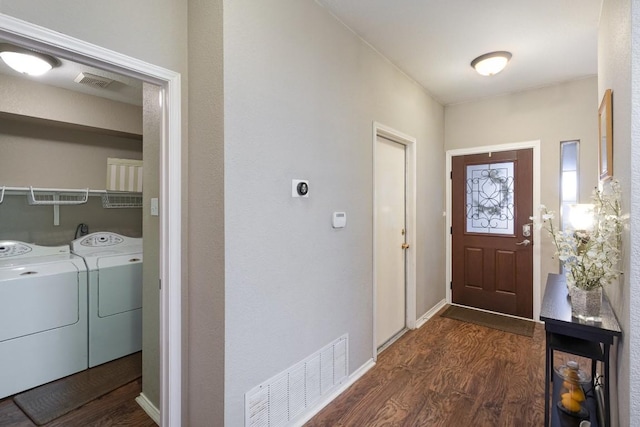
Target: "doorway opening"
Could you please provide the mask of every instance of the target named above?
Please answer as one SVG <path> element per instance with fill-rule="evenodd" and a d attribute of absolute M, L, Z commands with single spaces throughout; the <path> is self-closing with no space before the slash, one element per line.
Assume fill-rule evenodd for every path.
<path fill-rule="evenodd" d="M 159 420 L 162 426 L 180 425 L 181 419 L 181 138 L 180 74 L 85 42 L 5 15 L 0 15 L 0 38 L 13 44 L 37 50 L 43 53 L 135 79 L 160 87 L 161 123 L 158 171 L 159 193 L 159 237 L 159 268 L 158 275 L 162 285 L 159 292 L 160 310 L 158 321 L 160 327 L 159 348 L 160 370 L 159 374 L 160 396 Z M 154 411 L 152 407 L 144 408 L 145 402 L 139 402 L 147 412 Z"/>

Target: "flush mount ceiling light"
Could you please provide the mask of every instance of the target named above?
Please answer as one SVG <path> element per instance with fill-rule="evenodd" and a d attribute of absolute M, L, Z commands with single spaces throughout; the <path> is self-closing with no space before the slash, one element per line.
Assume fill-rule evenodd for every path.
<path fill-rule="evenodd" d="M 480 56 L 476 58 L 471 62 L 471 66 L 480 74 L 484 76 L 489 76 L 497 74 L 505 68 L 512 56 L 511 52 L 503 51 L 498 51 L 492 52 Z"/>
<path fill-rule="evenodd" d="M 4 43 L 0 43 L 0 57 L 6 64 L 17 72 L 34 76 L 39 76 L 50 70 L 54 67 L 59 65 L 59 61 L 52 56 L 36 52 L 16 46 Z"/>

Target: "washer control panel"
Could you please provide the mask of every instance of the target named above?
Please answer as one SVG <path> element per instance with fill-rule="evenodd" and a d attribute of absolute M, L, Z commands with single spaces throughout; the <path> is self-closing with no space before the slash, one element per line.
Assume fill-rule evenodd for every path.
<path fill-rule="evenodd" d="M 116 234 L 110 233 L 93 233 L 92 235 L 88 236 L 80 241 L 80 245 L 87 247 L 103 247 L 117 245 L 123 243 L 124 239 Z"/>
<path fill-rule="evenodd" d="M 24 255 L 32 251 L 31 247 L 25 244 L 18 242 L 0 242 L 0 258 Z"/>

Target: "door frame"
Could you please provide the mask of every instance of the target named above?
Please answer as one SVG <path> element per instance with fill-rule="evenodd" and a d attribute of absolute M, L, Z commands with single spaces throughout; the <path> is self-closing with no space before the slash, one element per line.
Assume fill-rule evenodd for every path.
<path fill-rule="evenodd" d="M 0 36 L 11 42 L 57 56 L 135 78 L 161 87 L 163 106 L 159 172 L 160 194 L 159 218 L 160 248 L 160 320 L 160 408 L 143 408 L 147 411 L 160 409 L 160 425 L 168 427 L 181 425 L 182 382 L 181 285 L 181 223 L 181 152 L 182 148 L 181 121 L 181 78 L 180 74 L 45 28 L 4 14 L 0 14 Z"/>
<path fill-rule="evenodd" d="M 540 140 L 529 141 L 468 148 L 447 150 L 445 175 L 446 189 L 446 224 L 445 230 L 446 252 L 446 273 L 445 290 L 447 303 L 452 304 L 451 282 L 452 278 L 452 262 L 451 258 L 452 242 L 451 230 L 452 204 L 452 185 L 450 177 L 452 166 L 452 157 L 490 152 L 494 152 L 526 149 L 533 148 L 533 205 L 536 210 L 540 205 L 540 189 L 541 175 L 540 152 L 541 144 Z M 540 241 L 541 231 L 539 227 L 532 227 L 534 245 L 533 246 L 533 320 L 539 319 L 541 300 L 541 283 L 540 278 L 541 270 L 541 248 Z M 538 212 L 531 212 L 535 216 Z"/>
<path fill-rule="evenodd" d="M 372 140 L 373 156 L 372 168 L 373 172 L 373 203 L 372 207 L 373 217 L 372 230 L 373 263 L 372 276 L 373 274 L 372 304 L 373 310 L 372 323 L 373 360 L 377 361 L 376 328 L 376 321 L 377 309 L 376 302 L 377 292 L 376 269 L 377 256 L 375 244 L 376 232 L 375 228 L 376 218 L 375 208 L 377 199 L 376 190 L 376 170 L 375 166 L 378 135 L 405 146 L 406 161 L 405 166 L 405 202 L 406 228 L 405 239 L 411 246 L 405 250 L 405 324 L 407 329 L 416 329 L 416 225 L 417 221 L 416 208 L 417 181 L 416 174 L 416 138 L 410 136 L 378 122 L 373 122 L 373 136 Z"/>

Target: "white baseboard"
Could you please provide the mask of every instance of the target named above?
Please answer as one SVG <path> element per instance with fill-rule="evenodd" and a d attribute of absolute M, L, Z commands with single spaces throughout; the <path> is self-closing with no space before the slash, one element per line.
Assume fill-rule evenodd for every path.
<path fill-rule="evenodd" d="M 416 321 L 416 328 L 420 328 L 422 326 L 441 309 L 447 304 L 445 299 L 439 301 L 436 305 L 429 310 L 422 316 Z"/>
<path fill-rule="evenodd" d="M 138 397 L 134 398 L 139 405 L 152 420 L 158 425 L 160 425 L 160 411 L 142 392 Z"/>
<path fill-rule="evenodd" d="M 360 378 L 375 365 L 374 359 L 370 359 L 347 378 L 349 379 L 332 393 L 326 396 L 306 412 L 303 414 L 302 418 L 298 419 L 292 421 L 291 426 L 298 427 L 303 425 L 321 411 L 326 406 Z"/>

